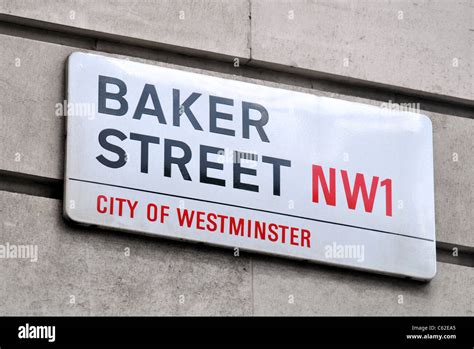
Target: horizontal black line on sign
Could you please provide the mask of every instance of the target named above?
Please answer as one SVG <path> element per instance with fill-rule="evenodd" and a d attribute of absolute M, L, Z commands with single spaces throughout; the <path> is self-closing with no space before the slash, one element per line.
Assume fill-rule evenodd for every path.
<path fill-rule="evenodd" d="M 387 231 L 375 229 L 353 225 L 329 221 L 308 217 L 294 215 L 261 209 L 226 203 L 219 202 L 185 196 L 154 191 L 107 183 L 87 180 L 74 178 L 69 178 L 69 180 L 74 181 L 93 184 L 112 187 L 125 189 L 142 192 L 190 200 L 237 208 L 255 211 L 300 219 L 335 225 L 359 229 L 404 237 L 432 242 L 435 240 L 418 237 Z"/>

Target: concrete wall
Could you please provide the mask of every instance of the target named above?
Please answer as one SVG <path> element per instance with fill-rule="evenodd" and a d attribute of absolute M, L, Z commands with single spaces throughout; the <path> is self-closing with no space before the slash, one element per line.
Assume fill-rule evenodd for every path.
<path fill-rule="evenodd" d="M 0 259 L 0 315 L 384 315 L 473 315 L 474 269 L 474 164 L 473 12 L 473 1 L 364 2 L 346 1 L 128 1 L 110 0 L 97 3 L 82 1 L 0 1 L 0 244 L 38 244 L 39 260 Z M 55 115 L 55 105 L 64 99 L 65 60 L 74 51 L 91 51 L 157 65 L 376 105 L 391 101 L 420 103 L 421 110 L 433 121 L 434 143 L 436 218 L 438 248 L 438 275 L 430 284 L 245 253 L 237 257 L 229 250 L 72 226 L 64 222 L 61 211 L 62 183 L 64 164 L 64 117 Z"/>

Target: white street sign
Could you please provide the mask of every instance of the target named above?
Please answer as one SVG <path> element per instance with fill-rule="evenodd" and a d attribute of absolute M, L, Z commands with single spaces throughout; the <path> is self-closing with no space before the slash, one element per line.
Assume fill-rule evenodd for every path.
<path fill-rule="evenodd" d="M 433 165 L 431 122 L 426 116 L 227 79 L 83 53 L 72 53 L 68 63 L 68 109 L 64 212 L 66 217 L 79 223 L 222 246 L 425 280 L 435 277 L 436 269 Z"/>

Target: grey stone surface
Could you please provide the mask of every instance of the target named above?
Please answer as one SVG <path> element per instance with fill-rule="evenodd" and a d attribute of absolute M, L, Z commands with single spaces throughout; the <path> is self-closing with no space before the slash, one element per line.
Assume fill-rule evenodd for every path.
<path fill-rule="evenodd" d="M 427 284 L 384 276 L 374 275 L 322 266 L 272 259 L 261 258 L 258 262 L 253 262 L 254 315 L 321 315 L 332 316 L 399 315 L 463 315 L 472 316 L 474 312 L 473 298 L 469 296 L 474 290 L 474 268 L 438 263 L 438 272 L 435 278 Z"/>
<path fill-rule="evenodd" d="M 0 77 L 0 110 L 3 121 L 1 144 L 0 169 L 52 178 L 62 178 L 63 174 L 64 133 L 64 119 L 62 115 L 56 116 L 56 103 L 63 103 L 65 96 L 64 84 L 65 76 L 65 65 L 68 54 L 75 50 L 70 47 L 46 44 L 39 42 L 7 36 L 0 35 L 0 66 L 2 70 Z"/>
<path fill-rule="evenodd" d="M 22 259 L 0 259 L 0 314 L 5 315 L 252 315 L 366 315 L 474 315 L 472 294 L 474 285 L 474 268 L 438 263 L 438 274 L 429 284 L 372 274 L 258 255 L 234 257 L 233 251 L 130 234 L 66 225 L 61 216 L 61 201 L 0 191 L 0 245 L 11 244 L 38 245 L 38 262 Z M 403 296 L 403 304 L 399 304 L 399 295 Z"/>
<path fill-rule="evenodd" d="M 0 121 L 4 126 L 0 131 L 4 135 L 0 140 L 0 170 L 4 170 L 50 178 L 59 179 L 63 178 L 64 150 L 64 118 L 55 114 L 55 104 L 63 100 L 64 90 L 64 69 L 67 56 L 78 49 L 8 36 L 0 35 L 0 44 L 3 49 L 0 55 L 0 64 L 5 68 L 0 79 L 0 94 L 5 97 L 0 100 Z M 429 116 L 433 122 L 434 140 L 435 186 L 437 240 L 465 246 L 474 246 L 474 218 L 472 214 L 474 210 L 474 166 L 474 147 L 471 136 L 474 132 L 474 120 L 423 110 L 423 104 L 421 111 Z M 356 97 L 338 93 L 324 91 L 323 86 L 308 80 L 282 76 L 273 82 L 260 80 L 260 75 L 232 74 L 234 68 L 226 68 L 225 73 L 206 70 L 208 63 L 204 63 L 202 69 L 168 63 L 165 55 L 148 57 L 161 60 L 165 62 L 126 57 L 125 58 L 138 61 L 256 83 L 380 106 L 382 102 L 370 95 L 365 97 Z M 15 58 L 21 58 L 21 67 L 15 67 Z M 386 93 L 387 100 L 395 100 L 395 96 Z M 187 58 L 182 58 L 178 63 L 187 65 Z M 98 48 L 110 48 L 99 42 Z M 459 161 L 452 161 L 456 155 Z"/>
<path fill-rule="evenodd" d="M 330 0 L 304 1 L 279 0 L 275 1 L 253 0 L 251 4 L 252 21 L 251 38 L 251 61 L 268 62 L 396 86 L 470 100 L 474 99 L 473 74 L 473 4 L 471 0 L 454 1 L 388 1 L 334 1 Z"/>
<path fill-rule="evenodd" d="M 177 50 L 192 49 L 220 55 L 245 58 L 249 57 L 248 37 L 250 28 L 249 11 L 249 4 L 247 0 L 194 1 L 190 0 L 151 0 L 143 1 L 133 0 L 129 1 L 115 0 L 98 1 L 48 0 L 39 1 L 27 0 L 1 0 L 0 5 L 0 14 L 14 15 L 23 18 L 37 20 L 62 26 L 70 30 L 79 29 L 91 31 L 96 35 L 103 35 L 119 40 L 143 40 L 151 44 L 155 43 L 168 46 Z"/>
<path fill-rule="evenodd" d="M 64 159 L 64 118 L 56 113 L 56 105 L 64 100 L 65 62 L 70 53 L 89 49 L 145 58 L 120 57 L 143 62 L 375 105 L 398 97 L 387 89 L 373 94 L 348 92 L 348 87 L 327 89 L 331 82 L 283 73 L 292 68 L 356 79 L 457 98 L 473 100 L 473 0 L 447 1 L 346 1 L 232 0 L 212 1 L 172 0 L 132 1 L 110 0 L 96 2 L 65 0 L 0 0 L 0 16 L 24 25 L 10 28 L 7 23 L 0 24 L 0 32 L 16 36 L 0 35 L 0 169 L 20 176 L 27 175 L 62 180 Z M 236 259 L 232 250 L 71 225 L 63 220 L 60 200 L 0 191 L 0 244 L 38 245 L 38 262 L 21 259 L 0 259 L 0 315 L 467 315 L 474 316 L 474 268 L 439 262 L 437 276 L 428 284 L 378 275 L 245 253 Z M 455 245 L 474 247 L 474 142 L 474 120 L 427 110 L 421 109 L 433 122 L 437 240 Z M 239 56 L 244 64 L 249 57 L 255 65 L 241 69 L 234 68 L 230 59 Z M 28 25 L 58 30 L 64 34 L 52 39 L 53 32 L 37 32 Z M 277 69 L 259 72 L 258 65 Z M 210 56 L 218 60 L 200 60 L 197 56 Z"/>
<path fill-rule="evenodd" d="M 234 257 L 233 250 L 214 249 L 204 246 L 143 237 L 130 234 L 102 231 L 92 228 L 78 228 L 66 225 L 61 214 L 61 202 L 56 200 L 0 191 L 0 244 L 38 245 L 38 262 L 32 262 L 26 259 L 0 259 L 0 314 L 5 315 L 249 315 L 251 311 L 251 280 L 250 259 L 244 256 Z M 76 303 L 71 303 L 72 295 Z"/>
<path fill-rule="evenodd" d="M 474 131 L 474 119 L 452 117 L 437 113 L 425 112 L 431 118 L 433 125 L 433 134 L 435 170 L 435 198 L 436 236 L 437 240 L 467 246 L 474 247 L 474 143 L 473 139 Z"/>
<path fill-rule="evenodd" d="M 36 25 L 63 31 L 143 45 L 161 47 L 185 53 L 194 52 L 204 56 L 222 57 L 228 60 L 234 57 L 249 58 L 256 64 L 279 65 L 399 87 L 470 100 L 474 99 L 473 74 L 473 38 L 472 34 L 473 8 L 471 0 L 453 2 L 441 0 L 412 2 L 407 0 L 393 1 L 340 1 L 242 0 L 201 1 L 181 0 L 124 1 L 110 0 L 100 2 L 47 0 L 39 2 L 31 0 L 0 0 L 0 13 L 18 23 L 36 19 Z"/>

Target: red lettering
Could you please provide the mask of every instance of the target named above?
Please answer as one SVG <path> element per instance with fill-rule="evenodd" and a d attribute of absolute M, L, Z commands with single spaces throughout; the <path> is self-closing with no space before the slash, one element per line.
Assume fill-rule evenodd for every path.
<path fill-rule="evenodd" d="M 270 241 L 274 242 L 278 240 L 278 235 L 276 230 L 278 226 L 277 225 L 277 224 L 272 223 L 270 224 L 269 225 L 269 235 L 268 237 Z"/>
<path fill-rule="evenodd" d="M 370 197 L 367 193 L 367 189 L 364 176 L 362 173 L 357 173 L 356 176 L 353 190 L 351 192 L 347 171 L 341 170 L 344 188 L 348 205 L 349 208 L 355 210 L 356 208 L 359 192 L 359 190 L 362 190 L 362 195 L 365 211 L 370 213 L 372 211 L 374 203 L 379 177 L 375 176 L 372 179 L 371 189 L 370 192 Z"/>
<path fill-rule="evenodd" d="M 105 214 L 107 212 L 107 208 L 105 207 L 101 208 L 101 201 L 105 201 L 103 202 L 107 203 L 107 197 L 103 195 L 99 195 L 97 198 L 97 211 L 100 213 Z"/>
<path fill-rule="evenodd" d="M 151 203 L 147 205 L 147 219 L 152 222 L 155 222 L 157 219 L 157 205 L 153 203 Z"/>
<path fill-rule="evenodd" d="M 215 232 L 217 229 L 217 224 L 215 220 L 216 220 L 217 216 L 215 213 L 209 213 L 207 217 L 208 223 L 207 222 L 206 228 L 208 231 Z"/>
<path fill-rule="evenodd" d="M 225 229 L 225 222 L 227 218 L 228 220 L 228 216 L 222 215 L 220 214 L 216 215 L 220 218 L 221 222 L 220 229 L 220 233 L 224 233 Z"/>
<path fill-rule="evenodd" d="M 282 243 L 285 243 L 286 241 L 286 231 L 288 228 L 288 226 L 280 225 L 279 226 L 280 230 L 281 228 L 281 237 Z"/>
<path fill-rule="evenodd" d="M 297 241 L 298 237 L 297 233 L 299 229 L 294 227 L 291 227 L 290 232 L 290 244 L 296 246 L 298 246 L 299 245 Z"/>
<path fill-rule="evenodd" d="M 197 219 L 196 228 L 199 230 L 205 230 L 204 222 L 204 218 L 203 217 L 205 214 L 205 212 L 199 211 L 197 211 Z"/>
<path fill-rule="evenodd" d="M 116 201 L 120 202 L 119 203 L 118 215 L 121 217 L 123 213 L 123 204 L 126 200 L 127 199 L 120 198 L 116 198 Z"/>
<path fill-rule="evenodd" d="M 182 212 L 180 208 L 177 208 L 178 214 L 178 221 L 180 226 L 183 226 L 185 223 L 187 227 L 190 228 L 193 222 L 194 215 L 195 211 L 193 210 L 191 211 L 191 215 L 189 215 L 189 211 L 186 209 L 185 208 Z"/>
<path fill-rule="evenodd" d="M 327 205 L 334 206 L 336 205 L 336 172 L 335 168 L 329 168 L 330 176 L 330 188 L 328 188 L 327 184 L 322 167 L 318 165 L 312 165 L 312 180 L 313 184 L 312 199 L 313 202 L 318 203 L 319 201 L 319 184 L 320 182 Z"/>
<path fill-rule="evenodd" d="M 137 208 L 138 201 L 134 201 L 133 205 L 131 200 L 127 200 L 128 205 L 130 210 L 130 217 L 133 218 L 134 218 L 134 213 L 136 206 Z"/>
<path fill-rule="evenodd" d="M 263 240 L 265 240 L 265 236 L 266 224 L 265 222 L 256 221 L 255 224 L 255 236 Z"/>
<path fill-rule="evenodd" d="M 238 219 L 238 224 L 236 224 L 236 220 L 234 217 L 230 217 L 230 229 L 229 234 L 232 235 L 238 235 L 243 236 L 244 232 L 244 220 L 241 218 Z"/>
<path fill-rule="evenodd" d="M 307 247 L 309 248 L 311 247 L 310 240 L 311 236 L 311 232 L 309 230 L 303 229 L 301 231 L 302 235 L 301 239 L 302 239 L 301 243 L 302 242 L 301 246 L 303 247 Z"/>
<path fill-rule="evenodd" d="M 392 180 L 390 179 L 386 179 L 381 182 L 381 186 L 385 186 L 386 195 L 386 215 L 388 216 L 392 216 Z"/>
<path fill-rule="evenodd" d="M 169 212 L 170 207 L 165 205 L 162 205 L 161 208 L 161 213 L 160 222 L 163 223 L 164 223 L 164 218 L 169 216 L 168 210 Z"/>

